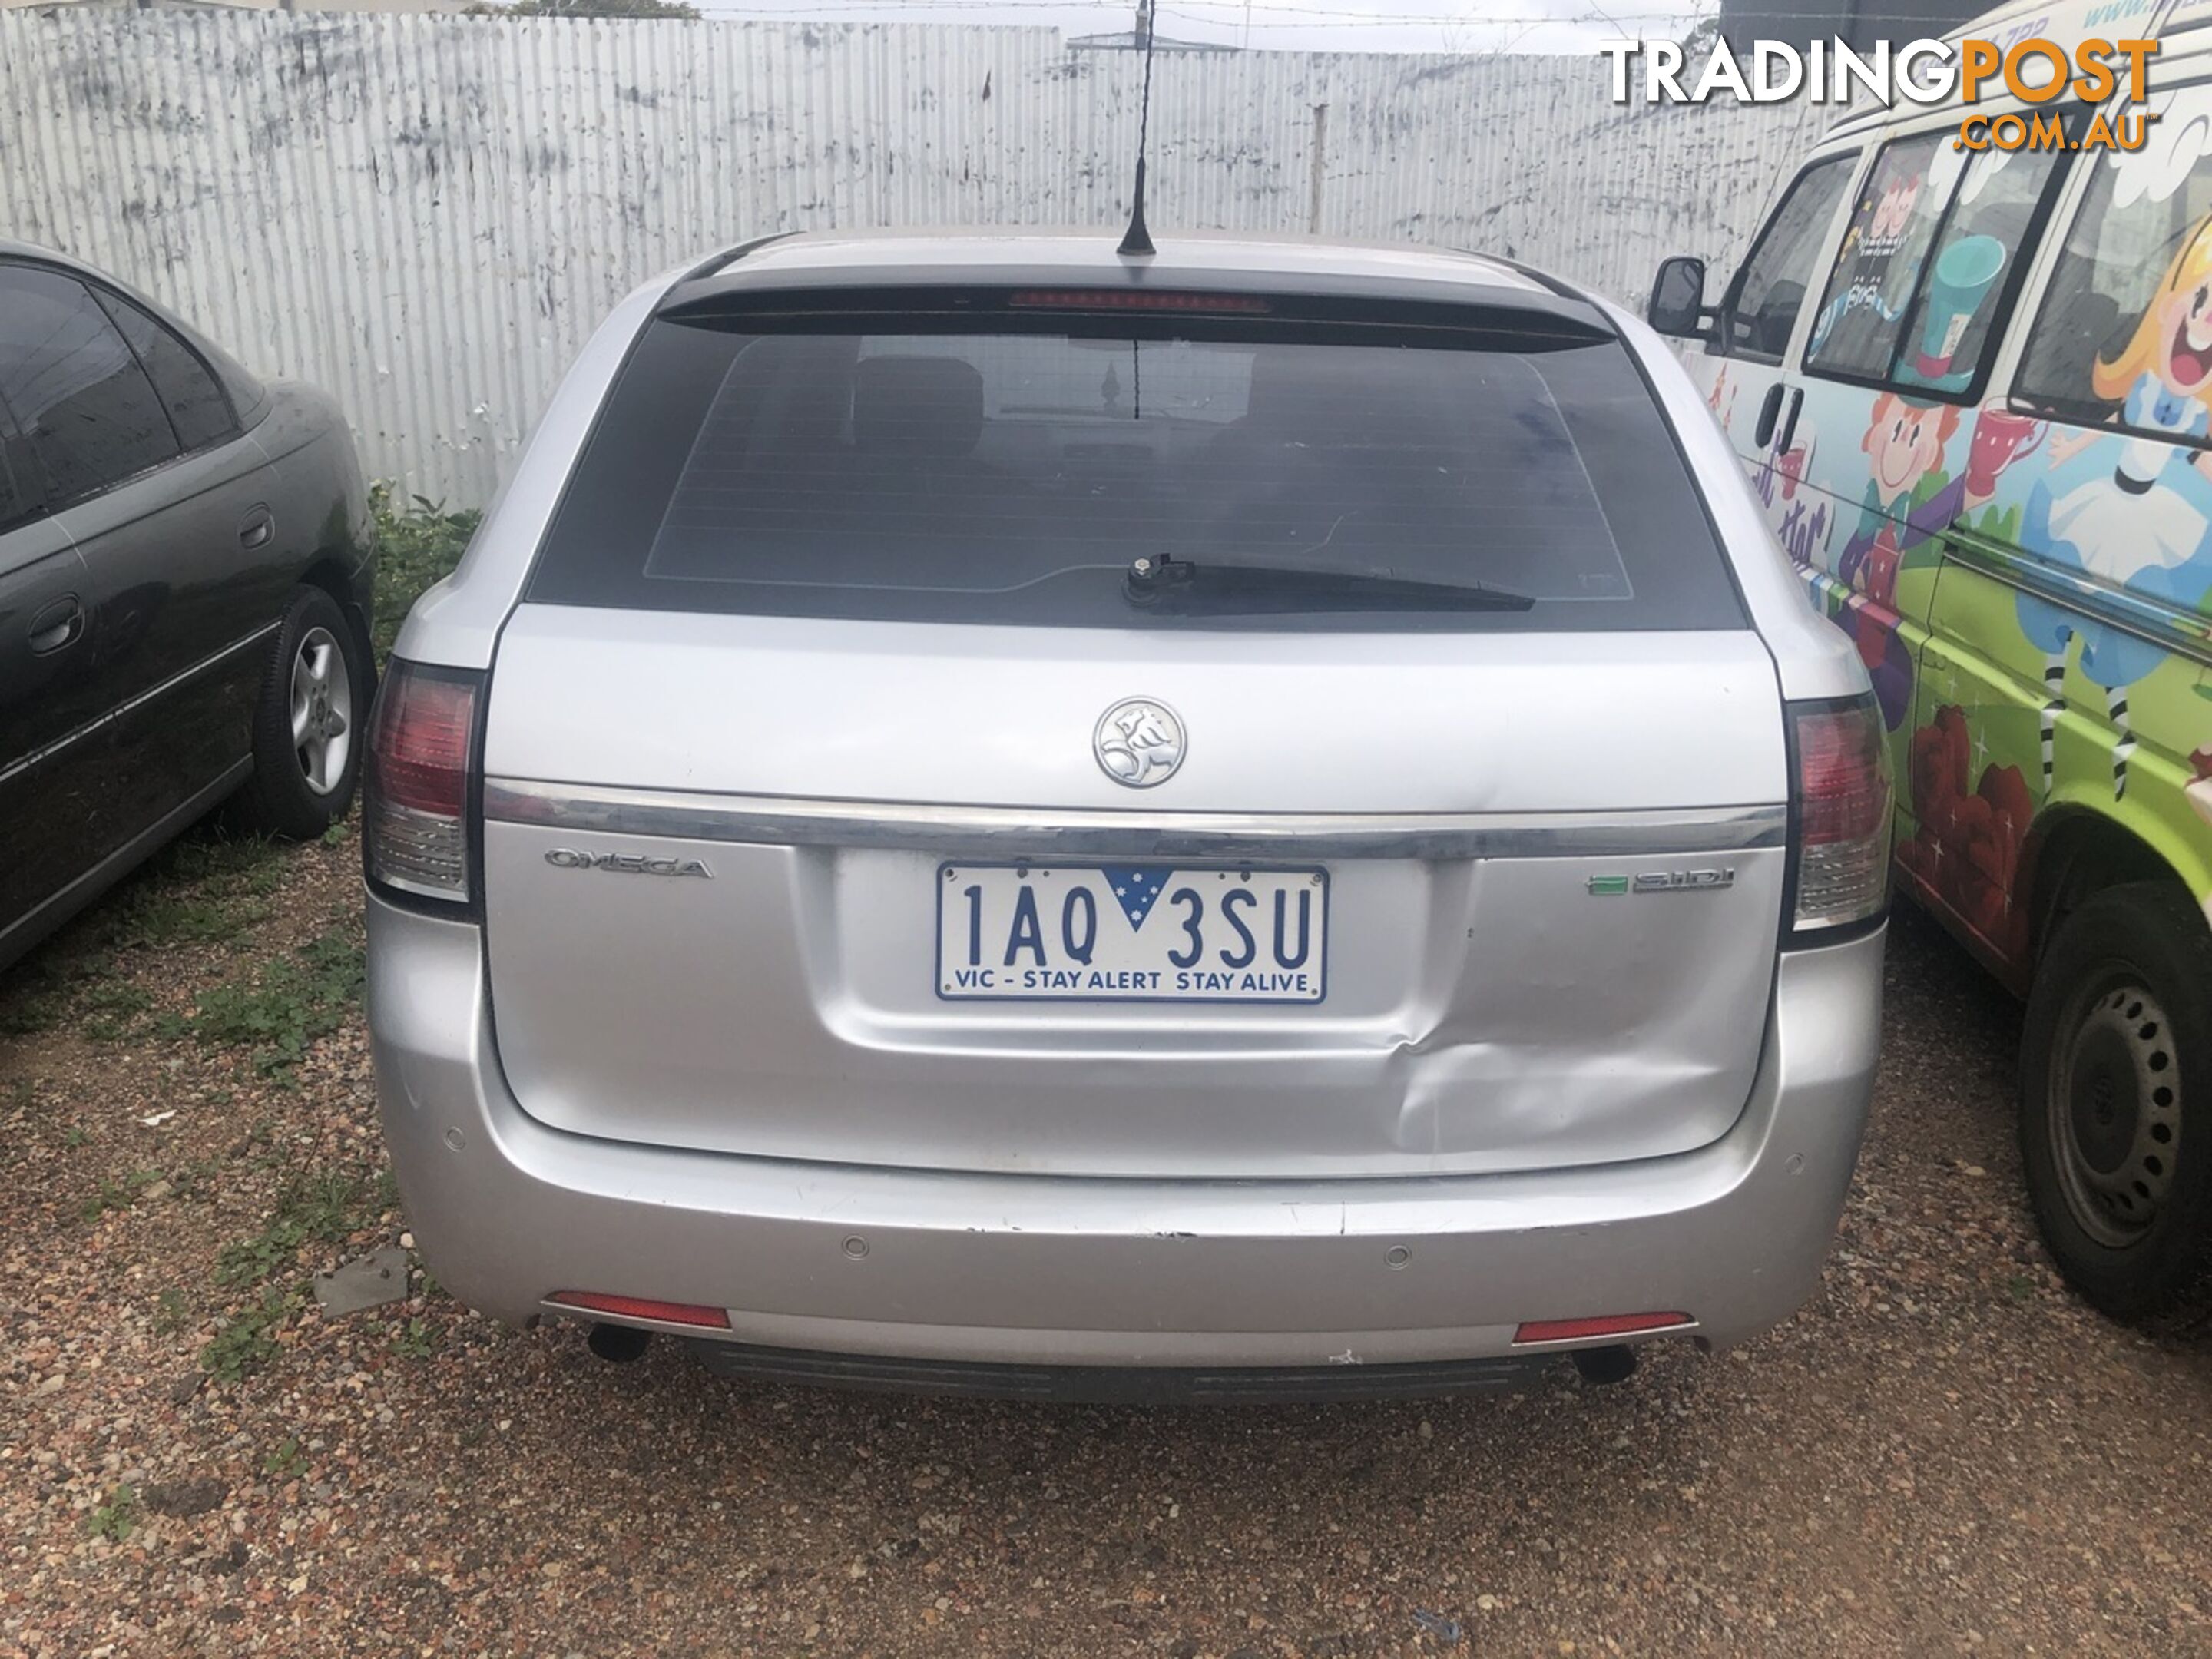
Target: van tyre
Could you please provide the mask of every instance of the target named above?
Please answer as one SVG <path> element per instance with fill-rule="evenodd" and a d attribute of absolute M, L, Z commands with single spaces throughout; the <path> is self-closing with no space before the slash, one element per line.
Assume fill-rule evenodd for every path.
<path fill-rule="evenodd" d="M 254 769 L 236 800 L 237 816 L 253 832 L 300 840 L 319 836 L 345 815 L 356 786 L 367 738 L 368 693 L 372 678 L 363 647 L 337 602 L 322 589 L 303 586 L 295 591 L 286 611 L 255 710 L 252 739 Z"/>
<path fill-rule="evenodd" d="M 2098 892 L 2065 918 L 2040 960 L 2027 1011 L 2021 1082 L 2021 1140 L 2028 1193 L 2045 1240 L 2068 1279 L 2105 1314 L 2155 1329 L 2188 1327 L 2212 1310 L 2212 1012 L 2203 991 L 2212 981 L 2212 928 L 2184 890 L 2166 883 L 2136 883 Z"/>

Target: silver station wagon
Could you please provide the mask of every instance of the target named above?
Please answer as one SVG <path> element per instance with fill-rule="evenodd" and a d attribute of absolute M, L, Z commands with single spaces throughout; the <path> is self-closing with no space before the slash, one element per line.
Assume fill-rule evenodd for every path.
<path fill-rule="evenodd" d="M 409 619 L 372 724 L 367 825 L 371 1016 L 386 1129 L 412 1224 L 441 1281 L 501 1319 L 581 1318 L 609 1358 L 671 1332 L 728 1371 L 897 1387 L 1083 1398 L 1240 1399 L 1420 1392 L 1498 1384 L 1570 1352 L 1594 1381 L 1626 1376 L 1639 1340 L 1737 1344 L 1790 1315 L 1814 1286 L 1860 1144 L 1876 1053 L 1892 799 L 1877 718 L 1856 654 L 1811 612 L 1720 430 L 1658 337 L 1606 300 L 1495 260 L 1449 252 L 1191 235 L 1130 258 L 1100 234 L 795 235 L 732 250 L 631 295 L 583 352 L 461 566 Z"/>

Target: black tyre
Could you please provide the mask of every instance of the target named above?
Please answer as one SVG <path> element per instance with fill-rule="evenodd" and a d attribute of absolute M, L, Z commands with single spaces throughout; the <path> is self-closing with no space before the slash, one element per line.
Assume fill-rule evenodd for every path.
<path fill-rule="evenodd" d="M 2190 1325 L 2212 1309 L 2212 930 L 2184 890 L 2161 882 L 2112 887 L 2092 896 L 2063 921 L 2039 963 L 2027 1010 L 2022 1065 L 2021 1135 L 2028 1192 L 2046 1242 L 2065 1275 L 2097 1308 L 2117 1318 L 2160 1328 Z"/>
<path fill-rule="evenodd" d="M 348 811 L 357 781 L 366 739 L 371 672 L 364 650 L 337 602 L 320 588 L 295 589 L 286 612 L 256 708 L 253 728 L 254 771 L 234 802 L 243 826 L 259 833 L 303 840 L 319 836 Z"/>

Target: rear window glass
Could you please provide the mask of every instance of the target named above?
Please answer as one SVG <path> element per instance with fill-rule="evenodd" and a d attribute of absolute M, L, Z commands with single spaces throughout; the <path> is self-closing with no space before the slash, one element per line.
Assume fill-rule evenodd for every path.
<path fill-rule="evenodd" d="M 956 327 L 923 319 L 820 319 L 773 331 L 666 319 L 653 323 L 625 368 L 573 478 L 530 588 L 535 600 L 643 609 L 861 618 L 1114 627 L 1646 629 L 1741 626 L 1742 614 L 1683 463 L 1641 377 L 1617 343 L 1460 346 L 1439 333 L 1237 325 L 1036 318 Z M 1139 558 L 1172 578 L 1147 590 L 1130 574 Z"/>

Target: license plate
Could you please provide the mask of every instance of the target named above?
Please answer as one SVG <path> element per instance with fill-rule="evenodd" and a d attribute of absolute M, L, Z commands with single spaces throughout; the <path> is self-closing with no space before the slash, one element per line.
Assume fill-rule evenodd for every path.
<path fill-rule="evenodd" d="M 1325 869 L 1147 866 L 1075 866 L 946 865 L 939 868 L 937 992 L 945 1000 L 1319 1003 L 1325 994 L 1328 883 Z"/>

